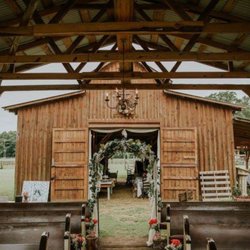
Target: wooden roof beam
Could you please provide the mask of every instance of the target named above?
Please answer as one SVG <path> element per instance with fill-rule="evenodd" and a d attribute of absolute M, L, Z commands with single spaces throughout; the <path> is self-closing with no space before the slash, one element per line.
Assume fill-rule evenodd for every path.
<path fill-rule="evenodd" d="M 182 7 L 183 6 L 176 1 L 170 0 L 162 0 L 162 2 L 163 2 L 171 8 L 180 18 L 184 20 L 191 21 L 192 19 L 185 11 Z"/>
<path fill-rule="evenodd" d="M 21 27 L 27 26 L 30 20 L 31 19 L 34 12 L 35 11 L 39 0 L 31 0 L 27 6 L 27 7 L 24 13 L 23 14 L 22 18 L 19 25 Z M 18 48 L 20 39 L 21 37 L 19 36 L 15 36 L 13 39 L 12 44 L 10 48 L 9 53 L 10 55 L 14 55 L 16 52 Z M 10 66 L 10 71 L 13 72 L 14 72 L 15 69 L 13 64 L 11 65 Z M 3 67 L 2 72 L 4 72 L 8 70 L 8 66 L 7 65 Z"/>
<path fill-rule="evenodd" d="M 92 71 L 95 72 L 99 72 L 105 64 L 105 62 L 103 62 L 99 63 L 99 65 Z M 115 51 L 117 47 L 117 46 L 116 42 L 111 49 L 111 51 Z M 90 80 L 86 82 L 88 83 L 92 82 L 90 81 Z"/>
<path fill-rule="evenodd" d="M 129 22 L 133 20 L 134 14 L 134 0 L 126 0 L 128 1 L 120 0 L 113 0 L 114 4 L 114 16 L 116 21 L 121 22 Z M 125 53 L 130 52 L 132 49 L 132 35 L 128 34 L 117 34 L 117 41 L 118 51 L 120 51 L 124 56 L 125 58 Z M 128 63 L 122 62 L 119 64 L 119 68 L 120 72 L 132 72 L 133 70 L 133 63 Z M 129 81 L 128 81 L 123 84 L 128 83 L 129 83 Z"/>
<path fill-rule="evenodd" d="M 223 33 L 250 33 L 250 22 L 240 23 L 210 23 L 206 24 L 202 21 L 188 21 L 172 22 L 156 21 L 148 22 L 101 22 L 89 23 L 85 25 L 77 23 L 73 24 L 42 24 L 25 27 L 10 27 L 2 26 L 0 30 L 0 35 L 5 36 L 33 36 L 37 37 L 46 36 L 52 37 L 82 35 L 113 35 L 126 34 L 131 35 L 135 34 L 139 35 L 148 34 L 168 34 L 172 35 L 177 34 L 201 34 L 206 33 L 210 34 Z"/>
<path fill-rule="evenodd" d="M 184 90 L 243 90 L 247 85 L 249 89 L 250 87 L 249 83 L 248 85 L 240 84 L 241 85 L 233 84 L 180 84 L 162 85 L 164 84 L 159 85 L 150 83 L 146 83 L 144 84 L 129 84 L 125 85 L 126 90 L 127 89 L 161 89 Z M 0 92 L 11 91 L 23 91 L 58 90 L 76 90 L 81 89 L 79 85 L 75 84 L 65 84 L 57 85 L 16 85 L 0 86 Z M 88 90 L 101 89 L 106 90 L 110 89 L 114 89 L 120 86 L 120 84 L 112 84 L 108 83 L 98 84 L 91 84 L 85 85 L 84 89 Z"/>
<path fill-rule="evenodd" d="M 48 42 L 52 50 L 55 54 L 62 54 L 61 50 L 60 49 L 57 45 L 53 38 L 49 37 Z M 33 17 L 35 22 L 38 23 L 42 23 L 44 26 L 44 22 L 43 20 L 37 11 L 36 10 L 34 17 Z M 74 72 L 74 70 L 71 65 L 67 63 L 63 63 L 63 65 L 67 72 L 72 73 Z M 59 21 L 61 20 L 59 19 L 64 17 L 62 16 L 66 14 L 64 10 L 61 15 L 57 17 L 57 21 Z M 77 82 L 80 84 L 78 85 L 82 85 L 85 83 L 81 80 L 77 79 Z"/>
<path fill-rule="evenodd" d="M 0 73 L 0 80 L 36 80 L 40 79 L 41 80 L 57 79 L 74 80 L 72 79 L 81 80 L 122 80 L 124 76 L 124 80 L 137 79 L 162 79 L 166 78 L 181 79 L 187 78 L 194 79 L 201 78 L 199 79 L 220 78 L 250 78 L 250 72 L 232 71 L 234 72 L 129 72 L 125 72 L 124 75 L 120 72 L 99 72 L 67 73 Z"/>
<path fill-rule="evenodd" d="M 98 43 L 97 42 L 94 48 L 93 46 L 92 53 L 90 54 L 94 55 L 94 53 L 96 53 L 101 46 L 102 48 L 102 46 L 109 38 L 109 36 L 105 35 L 107 36 L 103 36 Z M 83 60 L 81 60 L 81 62 L 77 67 L 75 70 L 75 72 L 79 72 L 78 73 L 82 70 L 85 65 L 86 65 L 87 61 L 83 62 Z M 98 61 L 100 61 L 99 59 Z"/>
<path fill-rule="evenodd" d="M 209 19 L 209 14 L 219 1 L 217 0 L 211 0 L 210 2 L 205 9 L 200 15 L 198 19 L 198 21 L 205 21 L 203 22 L 208 23 Z M 197 34 L 193 35 L 182 51 L 190 51 L 196 43 L 198 38 L 199 38 L 200 34 Z M 177 61 L 173 67 L 172 66 L 171 72 L 175 72 L 179 67 L 181 65 L 181 61 Z"/>
<path fill-rule="evenodd" d="M 129 63 L 141 61 L 161 62 L 164 61 L 190 61 L 203 62 L 226 61 L 250 61 L 250 52 L 243 52 L 237 51 L 222 53 L 188 52 L 173 52 L 157 50 L 150 50 L 139 40 L 135 36 L 135 40 L 146 51 L 136 50 L 131 52 L 127 52 L 125 57 L 124 62 Z M 118 51 L 110 50 L 112 51 L 97 51 L 109 38 L 108 36 L 104 36 L 93 48 L 91 52 L 86 53 L 64 54 L 38 55 L 16 55 L 10 56 L 4 55 L 0 56 L 0 64 L 4 64 L 9 63 L 9 64 L 18 63 L 31 63 L 35 64 L 48 63 L 59 63 L 82 62 L 122 62 L 123 60 L 123 53 Z M 167 71 L 164 66 L 161 71 Z"/>

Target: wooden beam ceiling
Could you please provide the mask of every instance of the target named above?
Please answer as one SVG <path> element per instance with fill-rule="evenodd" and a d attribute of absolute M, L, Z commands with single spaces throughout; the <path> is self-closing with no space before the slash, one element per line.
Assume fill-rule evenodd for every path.
<path fill-rule="evenodd" d="M 213 53 L 191 52 L 173 52 L 159 51 L 150 50 L 141 43 L 138 43 L 146 50 L 144 51 L 139 50 L 135 51 L 127 52 L 126 51 L 124 61 L 127 62 L 153 61 L 157 62 L 164 61 L 202 61 L 206 62 L 221 61 L 250 61 L 250 52 L 244 52 L 236 51 L 224 53 Z M 59 63 L 82 62 L 123 62 L 123 52 L 105 51 L 99 51 L 97 54 L 92 52 L 97 52 L 97 48 L 93 51 L 88 53 L 66 54 L 37 55 L 16 55 L 8 56 L 6 55 L 0 56 L 0 64 L 25 63 L 32 63 L 36 64 L 45 63 Z M 99 47 L 108 37 L 105 39 L 101 39 L 99 42 Z M 163 71 L 167 71 L 164 68 Z"/>
<path fill-rule="evenodd" d="M 130 22 L 133 20 L 134 12 L 134 0 L 126 0 L 128 1 L 120 0 L 113 0 L 114 2 L 114 16 L 116 21 L 119 22 Z M 130 34 L 117 34 L 117 41 L 118 51 L 125 54 L 126 51 L 126 53 L 132 51 L 132 35 Z M 132 72 L 133 70 L 133 64 L 131 63 L 120 62 L 119 67 L 120 72 Z M 125 82 L 123 83 L 129 83 L 129 81 Z"/>
<path fill-rule="evenodd" d="M 126 84 L 123 86 L 127 89 L 162 89 L 185 90 L 238 90 L 242 90 L 247 87 L 250 88 L 250 84 L 193 84 L 170 84 L 172 85 L 163 84 L 159 85 L 150 83 L 142 84 L 135 84 Z M 49 90 L 75 90 L 82 89 L 79 85 L 75 84 L 50 85 L 44 84 L 46 85 L 16 85 L 0 86 L 0 92 L 9 91 L 28 91 Z M 84 85 L 83 89 L 87 90 L 97 90 L 114 89 L 120 86 L 120 84 L 112 84 L 108 83 L 96 84 L 91 83 L 87 85 Z"/>
<path fill-rule="evenodd" d="M 168 22 L 164 22 L 156 21 L 148 22 L 114 22 L 96 23 L 81 24 L 77 23 L 73 24 L 41 24 L 25 27 L 9 27 L 3 26 L 0 30 L 0 35 L 5 36 L 27 36 L 42 37 L 47 36 L 51 37 L 64 36 L 87 35 L 117 35 L 125 33 L 131 35 L 135 34 L 140 35 L 151 34 L 196 34 L 209 33 L 213 34 L 220 33 L 250 33 L 250 22 L 240 23 L 209 23 L 207 24 L 202 21 L 190 21 Z"/>
<path fill-rule="evenodd" d="M 72 79 L 79 80 L 122 80 L 124 76 L 124 80 L 139 79 L 161 79 L 168 78 L 181 79 L 187 78 L 194 79 L 199 78 L 203 79 L 210 78 L 250 78 L 250 72 L 242 72 L 235 71 L 231 72 L 127 72 L 123 73 L 119 72 L 91 72 L 77 73 L 73 72 L 67 73 L 0 73 L 0 80 L 50 80 L 57 79 L 74 80 Z"/>

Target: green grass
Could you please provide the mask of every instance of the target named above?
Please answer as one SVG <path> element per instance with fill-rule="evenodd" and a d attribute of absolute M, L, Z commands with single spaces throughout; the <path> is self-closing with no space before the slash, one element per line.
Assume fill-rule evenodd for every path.
<path fill-rule="evenodd" d="M 104 212 L 100 211 L 101 212 L 100 216 L 101 236 L 106 237 L 117 235 L 116 236 L 138 237 L 142 237 L 148 234 L 148 230 L 147 217 L 145 216 L 145 212 L 148 213 L 148 209 L 142 207 L 130 208 L 127 207 L 123 209 L 119 206 L 116 208 L 112 207 L 112 214 L 109 213 L 109 211 Z"/>
<path fill-rule="evenodd" d="M 8 199 L 12 201 L 13 199 L 14 201 L 14 177 L 15 171 L 12 167 L 12 169 L 0 169 L 0 196 L 8 196 Z"/>

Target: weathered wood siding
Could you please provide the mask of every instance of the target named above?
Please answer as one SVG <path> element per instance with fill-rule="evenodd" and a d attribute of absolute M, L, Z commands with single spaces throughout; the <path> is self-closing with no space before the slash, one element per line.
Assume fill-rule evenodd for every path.
<path fill-rule="evenodd" d="M 87 118 L 88 114 L 87 99 L 80 96 L 69 99 L 67 99 L 35 106 L 32 106 L 18 110 L 18 130 L 17 137 L 16 160 L 16 191 L 18 195 L 22 189 L 22 184 L 24 180 L 50 180 L 52 160 L 52 132 L 53 128 L 87 128 Z M 85 155 L 89 155 L 87 151 Z"/>
<path fill-rule="evenodd" d="M 16 183 L 17 193 L 20 193 L 23 180 L 50 180 L 52 133 L 52 128 L 88 128 L 96 125 L 108 128 L 116 126 L 124 127 L 129 126 L 139 127 L 152 126 L 153 123 L 160 128 L 196 128 L 197 132 L 197 165 L 199 171 L 216 170 L 229 169 L 232 184 L 235 177 L 234 168 L 234 157 L 232 115 L 232 110 L 223 106 L 183 98 L 164 94 L 162 90 L 143 90 L 139 91 L 140 100 L 136 110 L 136 117 L 132 118 L 125 118 L 118 115 L 115 110 L 108 109 L 104 100 L 105 96 L 105 91 L 90 91 L 83 95 L 25 108 L 18 110 L 18 129 L 17 152 L 16 175 Z M 107 91 L 111 95 L 111 91 Z"/>

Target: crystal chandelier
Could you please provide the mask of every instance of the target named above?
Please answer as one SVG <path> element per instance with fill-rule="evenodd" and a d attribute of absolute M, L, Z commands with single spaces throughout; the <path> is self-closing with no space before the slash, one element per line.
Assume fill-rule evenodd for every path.
<path fill-rule="evenodd" d="M 134 97 L 132 94 L 125 93 L 125 89 L 124 87 L 125 83 L 124 78 L 124 52 L 124 43 L 125 41 L 123 39 L 123 60 L 122 79 L 122 83 L 121 81 L 122 88 L 120 92 L 117 87 L 115 91 L 116 102 L 117 102 L 115 106 L 111 106 L 109 102 L 110 101 L 109 96 L 109 95 L 107 92 L 106 95 L 105 100 L 108 108 L 112 109 L 116 109 L 119 114 L 129 117 L 135 115 L 135 109 L 138 103 L 139 98 L 138 91 L 136 88 Z"/>

